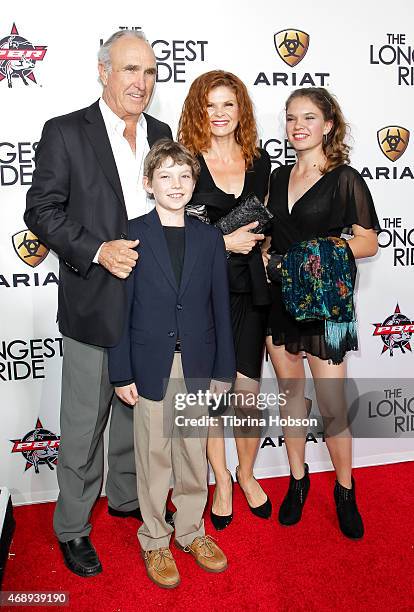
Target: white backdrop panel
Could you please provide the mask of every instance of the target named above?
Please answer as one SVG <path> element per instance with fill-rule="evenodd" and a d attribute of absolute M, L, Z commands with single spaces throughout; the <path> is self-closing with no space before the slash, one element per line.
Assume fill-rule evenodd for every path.
<path fill-rule="evenodd" d="M 299 1 L 293 5 L 263 0 L 222 3 L 216 0 L 204 5 L 184 0 L 175 5 L 165 0 L 138 6 L 122 0 L 102 8 L 83 2 L 72 2 L 58 10 L 50 0 L 38 4 L 26 1 L 3 6 L 0 28 L 0 55 L 11 34 L 25 38 L 35 47 L 47 47 L 44 58 L 34 63 L 33 78 L 12 78 L 8 88 L 4 63 L 0 63 L 1 136 L 0 141 L 0 239 L 2 243 L 0 289 L 2 310 L 0 344 L 1 424 L 0 433 L 0 482 L 12 491 L 16 504 L 55 499 L 57 492 L 55 464 L 58 441 L 61 350 L 56 322 L 57 292 L 57 259 L 51 252 L 41 264 L 31 268 L 15 251 L 11 238 L 23 230 L 16 247 L 23 241 L 25 228 L 22 217 L 33 164 L 33 149 L 46 119 L 87 106 L 100 96 L 97 79 L 96 56 L 99 43 L 120 27 L 142 27 L 153 44 L 159 63 L 159 79 L 149 112 L 169 123 L 175 133 L 182 104 L 192 80 L 201 73 L 218 67 L 234 72 L 245 81 L 254 102 L 262 142 L 276 164 L 294 160 L 286 143 L 283 124 L 283 104 L 295 84 L 324 85 L 337 95 L 353 132 L 352 164 L 366 176 L 383 228 L 380 253 L 372 260 L 360 262 L 357 303 L 359 326 L 360 350 L 348 358 L 350 377 L 395 378 L 394 388 L 399 388 L 398 378 L 412 378 L 413 360 L 410 331 L 403 339 L 395 334 L 384 338 L 394 340 L 393 354 L 373 331 L 395 312 L 397 304 L 409 323 L 414 320 L 414 303 L 412 291 L 414 240 L 414 211 L 413 207 L 414 143 L 410 142 L 398 160 L 392 162 L 378 145 L 377 132 L 384 127 L 399 126 L 412 133 L 414 10 L 410 0 L 357 2 L 352 0 L 336 11 L 335 5 L 325 0 Z M 414 459 L 413 440 L 406 433 L 399 438 L 355 440 L 354 465 L 369 465 Z M 284 30 L 301 30 L 310 36 L 307 54 L 292 68 L 278 55 L 274 42 L 275 33 Z M 289 473 L 285 450 L 274 437 L 259 452 L 255 471 L 262 477 Z M 25 458 L 18 443 L 37 427 L 50 431 L 44 452 Z M 324 442 L 308 442 L 308 457 L 313 470 L 331 469 Z M 228 442 L 230 468 L 237 463 L 232 440 Z M 393 414 L 382 421 L 388 429 L 393 427 Z M 264 376 L 273 377 L 269 364 L 264 364 Z"/>

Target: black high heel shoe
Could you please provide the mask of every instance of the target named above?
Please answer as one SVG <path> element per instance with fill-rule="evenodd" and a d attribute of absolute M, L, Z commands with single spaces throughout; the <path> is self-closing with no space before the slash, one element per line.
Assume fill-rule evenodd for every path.
<path fill-rule="evenodd" d="M 267 498 L 265 502 L 261 505 L 257 507 L 253 507 L 247 502 L 250 509 L 253 514 L 259 518 L 268 519 L 271 517 L 272 511 L 272 505 L 270 500 L 268 496 L 266 496 Z M 242 488 L 238 477 L 238 465 L 235 472 L 237 481 L 241 489 Z"/>
<path fill-rule="evenodd" d="M 218 515 L 214 513 L 210 508 L 210 518 L 213 525 L 215 529 L 219 531 L 224 529 L 229 526 L 233 519 L 233 513 L 226 515 Z M 234 484 L 233 478 L 229 470 L 227 470 L 230 476 L 232 489 L 231 496 L 233 501 Z"/>

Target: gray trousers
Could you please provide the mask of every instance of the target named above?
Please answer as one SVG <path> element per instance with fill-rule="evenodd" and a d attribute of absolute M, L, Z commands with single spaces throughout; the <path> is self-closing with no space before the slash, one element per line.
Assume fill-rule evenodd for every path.
<path fill-rule="evenodd" d="M 176 541 L 182 546 L 190 545 L 195 538 L 205 534 L 203 514 L 207 499 L 207 460 L 206 453 L 207 427 L 194 427 L 192 436 L 184 436 L 182 428 L 176 426 L 173 404 L 174 394 L 187 392 L 183 373 L 180 353 L 175 353 L 166 395 L 163 401 L 153 401 L 140 396 L 134 410 L 134 427 L 138 493 L 143 522 L 138 531 L 138 539 L 143 550 L 153 550 L 168 546 L 173 527 L 165 522 L 165 511 L 171 476 L 174 478 L 172 501 L 177 510 L 174 517 Z M 200 416 L 208 412 L 202 408 L 196 408 L 194 416 Z"/>
<path fill-rule="evenodd" d="M 59 540 L 63 542 L 89 534 L 91 530 L 90 517 L 92 508 L 101 491 L 104 465 L 104 448 L 103 435 L 108 419 L 112 401 L 112 410 L 109 434 L 108 461 L 108 472 L 106 490 L 109 506 L 119 510 L 127 511 L 138 507 L 133 432 L 133 410 L 120 402 L 113 393 L 113 387 L 109 381 L 106 349 L 79 342 L 67 337 L 63 337 L 64 354 L 62 368 L 61 412 L 60 417 L 61 435 L 57 471 L 58 482 L 60 490 L 54 515 L 54 530 Z"/>

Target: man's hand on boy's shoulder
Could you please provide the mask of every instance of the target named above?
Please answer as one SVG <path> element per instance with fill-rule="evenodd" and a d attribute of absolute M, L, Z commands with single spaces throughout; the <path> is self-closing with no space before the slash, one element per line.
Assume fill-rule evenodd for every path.
<path fill-rule="evenodd" d="M 98 263 L 107 269 L 110 273 L 119 278 L 123 279 L 127 278 L 136 264 L 139 255 L 135 249 L 140 241 L 138 240 L 129 240 L 121 239 L 103 243 L 98 252 Z"/>
<path fill-rule="evenodd" d="M 137 388 L 134 382 L 125 386 L 115 387 L 115 392 L 118 398 L 125 403 L 133 406 L 137 402 L 139 398 Z"/>

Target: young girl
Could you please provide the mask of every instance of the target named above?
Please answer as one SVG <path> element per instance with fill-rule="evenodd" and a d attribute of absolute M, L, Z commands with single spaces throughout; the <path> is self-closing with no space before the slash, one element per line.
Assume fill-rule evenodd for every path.
<path fill-rule="evenodd" d="M 325 88 L 302 88 L 294 91 L 286 102 L 286 126 L 287 136 L 297 155 L 297 163 L 275 169 L 271 176 L 268 207 L 272 213 L 271 250 L 283 255 L 296 243 L 316 238 L 340 237 L 344 229 L 353 234 L 348 251 L 350 260 L 375 255 L 378 246 L 376 230 L 380 229 L 370 192 L 361 175 L 349 165 L 349 147 L 345 144 L 346 126 L 342 112 L 335 98 Z M 319 408 L 326 424 L 330 417 L 337 426 L 335 433 L 326 437 L 326 442 L 336 473 L 334 496 L 341 530 L 347 537 L 358 538 L 363 536 L 363 523 L 356 504 L 354 481 L 352 477 L 352 439 L 347 426 L 344 381 L 346 375 L 345 352 L 355 348 L 355 343 L 343 346 L 342 355 L 333 357 L 325 340 L 324 321 L 298 321 L 286 310 L 282 297 L 282 284 L 271 282 L 272 301 L 267 342 L 267 348 L 278 379 L 280 391 L 289 391 L 289 401 L 284 410 L 297 418 L 307 416 L 304 394 L 305 376 L 303 357 L 305 353 L 313 377 Z M 310 484 L 308 467 L 305 463 L 305 429 L 284 430 L 291 473 L 289 489 L 279 511 L 279 521 L 286 526 L 299 522 Z"/>

